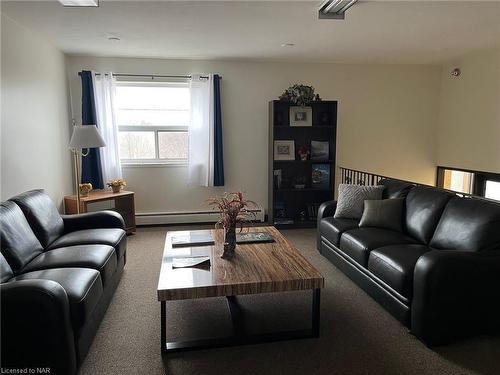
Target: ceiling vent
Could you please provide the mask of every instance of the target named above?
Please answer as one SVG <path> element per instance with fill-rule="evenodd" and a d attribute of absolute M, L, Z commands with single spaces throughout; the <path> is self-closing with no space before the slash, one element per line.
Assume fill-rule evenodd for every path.
<path fill-rule="evenodd" d="M 99 5 L 99 0 L 58 0 L 60 3 L 66 7 L 98 7 Z"/>
<path fill-rule="evenodd" d="M 319 19 L 345 19 L 345 12 L 359 0 L 325 0 L 321 5 L 319 11 Z"/>

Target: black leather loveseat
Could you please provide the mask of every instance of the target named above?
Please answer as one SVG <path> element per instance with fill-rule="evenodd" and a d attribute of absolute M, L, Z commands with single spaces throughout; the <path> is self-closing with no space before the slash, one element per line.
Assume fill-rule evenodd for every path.
<path fill-rule="evenodd" d="M 498 333 L 500 325 L 500 205 L 484 200 L 459 197 L 443 190 L 416 186 L 403 182 L 385 179 L 379 183 L 385 186 L 383 198 L 405 198 L 404 233 L 378 228 L 358 227 L 358 221 L 350 219 L 334 219 L 336 201 L 325 202 L 320 208 L 318 219 L 318 250 L 405 325 L 419 338 L 427 344 L 438 344 L 447 342 L 454 338 L 483 333 Z"/>
<path fill-rule="evenodd" d="M 1 247 L 0 261 L 1 325 L 1 368 L 25 369 L 48 368 L 51 374 L 74 374 L 87 353 L 96 331 L 121 277 L 126 260 L 126 237 L 123 220 L 120 214 L 108 211 L 66 216 L 61 216 L 48 196 L 41 190 L 34 190 L 22 194 L 0 204 L 0 225 Z"/>

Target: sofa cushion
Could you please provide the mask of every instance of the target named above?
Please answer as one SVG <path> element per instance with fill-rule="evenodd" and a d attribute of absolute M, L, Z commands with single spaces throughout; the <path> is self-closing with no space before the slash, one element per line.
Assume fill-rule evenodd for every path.
<path fill-rule="evenodd" d="M 54 268 L 91 268 L 99 271 L 105 287 L 108 281 L 110 281 L 117 267 L 117 258 L 113 247 L 106 245 L 78 245 L 74 246 L 53 249 L 45 252 L 33 259 L 22 271 L 24 273 L 38 270 Z"/>
<path fill-rule="evenodd" d="M 68 233 L 60 237 L 49 246 L 49 249 L 79 245 L 96 244 L 102 244 L 114 247 L 117 253 L 117 258 L 119 259 L 124 255 L 126 244 L 126 233 L 124 230 L 116 228 L 101 228 L 99 229 L 89 229 L 76 231 Z"/>
<path fill-rule="evenodd" d="M 1 252 L 14 272 L 16 273 L 44 250 L 42 246 L 31 229 L 22 211 L 14 202 L 7 201 L 0 204 L 0 224 Z"/>
<path fill-rule="evenodd" d="M 370 200 L 381 199 L 382 197 L 383 186 L 368 186 L 345 184 L 339 184 L 339 193 L 336 210 L 334 217 L 339 218 L 360 219 L 362 215 L 364 206 L 364 200 Z"/>
<path fill-rule="evenodd" d="M 377 248 L 390 245 L 403 244 L 409 244 L 416 243 L 416 241 L 402 233 L 385 229 L 377 228 L 359 228 L 350 230 L 343 233 L 340 240 L 340 250 L 364 267 L 368 266 L 368 258 L 371 251 Z"/>
<path fill-rule="evenodd" d="M 413 277 L 415 265 L 420 256 L 433 249 L 425 245 L 415 244 L 408 244 L 406 245 L 395 245 L 387 246 L 373 250 L 370 254 L 368 262 L 368 268 L 372 273 L 383 281 L 396 291 L 406 298 L 411 299 L 413 292 Z"/>
<path fill-rule="evenodd" d="M 385 188 L 382 195 L 382 199 L 406 198 L 409 192 L 415 185 L 410 183 L 396 180 L 388 179 L 383 179 L 378 182 L 378 184 L 384 186 Z"/>
<path fill-rule="evenodd" d="M 377 227 L 401 232 L 402 230 L 404 207 L 404 199 L 400 198 L 393 198 L 395 199 L 372 200 L 365 200 L 363 215 L 359 223 L 359 227 Z"/>
<path fill-rule="evenodd" d="M 14 276 L 14 275 L 10 266 L 7 262 L 4 256 L 0 253 L 0 282 L 3 283 L 7 281 Z"/>
<path fill-rule="evenodd" d="M 475 251 L 500 249 L 500 204 L 477 199 L 454 197 L 446 206 L 430 244 L 437 249 L 445 249 L 469 251 Z"/>
<path fill-rule="evenodd" d="M 42 190 L 33 190 L 21 194 L 10 199 L 10 200 L 15 202 L 22 210 L 34 233 L 44 248 L 45 248 L 56 239 L 64 233 L 64 226 L 63 221 L 58 211 L 49 196 Z"/>
<path fill-rule="evenodd" d="M 322 236 L 326 237 L 332 244 L 338 247 L 340 242 L 340 238 L 343 232 L 347 230 L 353 229 L 358 227 L 359 221 L 355 219 L 346 219 L 340 218 L 328 217 L 321 220 L 320 223 L 319 230 Z"/>
<path fill-rule="evenodd" d="M 17 276 L 11 280 L 21 280 L 42 279 L 55 281 L 61 285 L 67 293 L 70 307 L 70 313 L 73 326 L 77 332 L 88 320 L 96 306 L 103 292 L 103 288 L 99 272 L 93 269 L 77 268 L 59 268 L 57 269 L 49 269 L 25 273 Z"/>
<path fill-rule="evenodd" d="M 453 194 L 436 189 L 421 186 L 411 189 L 406 198 L 406 230 L 409 235 L 421 242 L 425 244 L 429 243 L 432 237 L 445 206 L 449 200 L 453 197 Z"/>

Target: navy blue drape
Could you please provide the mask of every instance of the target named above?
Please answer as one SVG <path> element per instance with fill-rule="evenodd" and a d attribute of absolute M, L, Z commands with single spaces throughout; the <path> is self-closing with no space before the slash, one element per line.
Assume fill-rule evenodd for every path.
<path fill-rule="evenodd" d="M 223 151 L 222 124 L 221 106 L 220 87 L 220 83 L 221 77 L 215 73 L 213 78 L 214 100 L 214 186 L 224 186 L 224 174 Z"/>
<path fill-rule="evenodd" d="M 82 89 L 82 125 L 97 125 L 96 117 L 97 118 L 94 94 L 93 90 L 92 75 L 90 71 L 83 71 L 80 73 Z M 84 183 L 90 182 L 94 189 L 103 189 L 104 187 L 99 150 L 96 147 L 89 150 L 88 156 L 82 157 L 82 168 L 81 181 L 86 182 Z"/>

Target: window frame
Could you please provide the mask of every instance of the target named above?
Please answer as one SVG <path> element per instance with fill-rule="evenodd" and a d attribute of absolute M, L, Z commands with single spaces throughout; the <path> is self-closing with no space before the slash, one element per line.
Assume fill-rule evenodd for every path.
<path fill-rule="evenodd" d="M 117 124 L 118 129 L 118 133 L 123 132 L 154 132 L 155 158 L 133 159 L 120 158 L 120 162 L 122 166 L 184 166 L 188 165 L 188 157 L 184 158 L 172 158 L 168 159 L 159 157 L 159 133 L 164 132 L 185 132 L 189 137 L 189 125 L 184 126 L 180 125 L 171 126 L 167 125 L 123 125 Z M 116 86 L 141 87 L 149 86 L 156 87 L 183 87 L 188 86 L 189 80 L 184 78 L 164 80 L 155 78 L 150 81 L 145 81 L 143 77 L 141 80 L 121 79 L 117 79 Z"/>
<path fill-rule="evenodd" d="M 443 166 L 438 166 L 437 171 L 436 186 L 443 189 L 444 183 L 444 176 L 445 170 L 459 171 L 462 172 L 471 173 L 472 177 L 471 192 L 465 193 L 458 192 L 459 194 L 463 194 L 473 196 L 477 196 L 487 200 L 497 202 L 499 201 L 489 198 L 485 198 L 486 188 L 486 182 L 489 181 L 500 182 L 500 173 L 487 172 L 460 168 L 451 167 Z"/>

